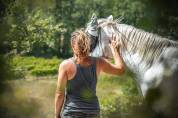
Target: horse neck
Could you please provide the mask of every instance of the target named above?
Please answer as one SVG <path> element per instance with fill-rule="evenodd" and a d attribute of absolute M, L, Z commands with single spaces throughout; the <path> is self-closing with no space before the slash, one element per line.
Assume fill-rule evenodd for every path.
<path fill-rule="evenodd" d="M 141 76 L 146 70 L 149 64 L 142 60 L 141 59 L 141 58 L 138 53 L 134 52 L 130 52 L 126 49 L 125 48 L 121 48 L 120 51 L 122 58 L 126 65 L 129 69 L 131 71 L 137 75 L 137 76 Z"/>
<path fill-rule="evenodd" d="M 178 41 L 176 41 L 170 40 L 170 44 L 171 43 L 173 47 L 178 48 Z"/>
<path fill-rule="evenodd" d="M 117 27 L 117 30 L 122 34 L 121 39 L 122 44 L 122 48 L 121 52 L 123 59 L 128 67 L 129 68 L 134 72 L 138 74 L 139 73 L 143 73 L 158 59 L 162 52 L 165 46 L 166 47 L 168 44 L 169 40 L 165 39 L 162 38 L 156 35 L 154 35 L 150 33 L 148 33 L 142 30 L 137 29 L 134 27 L 127 25 L 123 24 L 119 24 Z"/>

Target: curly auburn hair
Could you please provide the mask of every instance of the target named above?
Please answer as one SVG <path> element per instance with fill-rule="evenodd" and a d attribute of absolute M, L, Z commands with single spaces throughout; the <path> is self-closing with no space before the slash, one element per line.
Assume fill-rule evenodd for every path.
<path fill-rule="evenodd" d="M 76 56 L 78 58 L 88 56 L 90 51 L 90 40 L 87 35 L 84 31 L 85 30 L 82 29 L 74 31 L 71 35 L 71 45 L 73 48 L 73 52 L 75 57 Z"/>

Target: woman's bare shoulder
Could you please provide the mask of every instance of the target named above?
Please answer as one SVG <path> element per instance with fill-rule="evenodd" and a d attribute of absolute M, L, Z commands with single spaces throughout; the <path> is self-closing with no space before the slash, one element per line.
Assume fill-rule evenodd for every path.
<path fill-rule="evenodd" d="M 67 69 L 72 67 L 74 64 L 75 63 L 73 63 L 71 58 L 70 58 L 63 60 L 60 64 L 59 68 Z"/>
<path fill-rule="evenodd" d="M 76 72 L 76 68 L 75 64 L 71 58 L 67 59 L 66 59 L 62 61 L 59 68 L 63 68 L 61 69 L 67 73 L 68 80 L 70 80 L 75 76 Z M 60 72 L 60 69 L 59 70 Z"/>

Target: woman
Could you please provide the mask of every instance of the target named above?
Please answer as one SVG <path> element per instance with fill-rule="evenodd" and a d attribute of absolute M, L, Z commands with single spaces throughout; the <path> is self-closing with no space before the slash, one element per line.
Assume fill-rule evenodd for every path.
<path fill-rule="evenodd" d="M 90 47 L 90 43 L 88 38 L 84 31 L 80 30 L 76 30 L 78 31 L 73 32 L 71 38 L 71 46 L 73 51 L 74 57 L 65 60 L 60 64 L 57 84 L 57 88 L 55 96 L 55 118 L 94 118 L 99 117 L 100 108 L 99 105 L 98 99 L 96 95 L 96 87 L 97 79 L 99 75 L 102 71 L 109 74 L 120 75 L 124 74 L 124 65 L 120 56 L 118 49 L 116 45 L 115 37 L 112 37 L 111 43 L 110 45 L 112 52 L 114 58 L 115 64 L 110 63 L 104 59 L 102 58 L 98 58 L 90 57 L 89 55 Z M 62 116 L 60 116 L 61 110 L 62 112 L 62 106 L 63 108 Z M 64 99 L 65 97 L 65 101 L 64 103 Z"/>

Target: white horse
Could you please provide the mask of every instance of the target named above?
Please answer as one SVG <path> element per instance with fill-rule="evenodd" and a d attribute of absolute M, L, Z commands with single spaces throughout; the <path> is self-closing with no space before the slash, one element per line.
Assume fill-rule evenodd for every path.
<path fill-rule="evenodd" d="M 129 25 L 124 24 L 120 24 L 120 20 L 113 21 L 112 15 L 107 18 L 97 19 L 96 16 L 93 16 L 87 26 L 86 31 L 91 38 L 92 43 L 91 44 L 92 49 L 91 55 L 97 57 L 102 57 L 100 56 L 108 57 L 112 57 L 112 54 L 108 44 L 111 38 L 112 34 L 117 34 L 117 40 L 120 45 L 120 53 L 126 65 L 136 76 L 135 80 L 136 80 L 143 96 L 149 103 L 153 109 L 156 112 L 170 118 L 178 117 L 178 42 L 170 40 L 154 34 L 146 32 L 142 30 Z"/>

